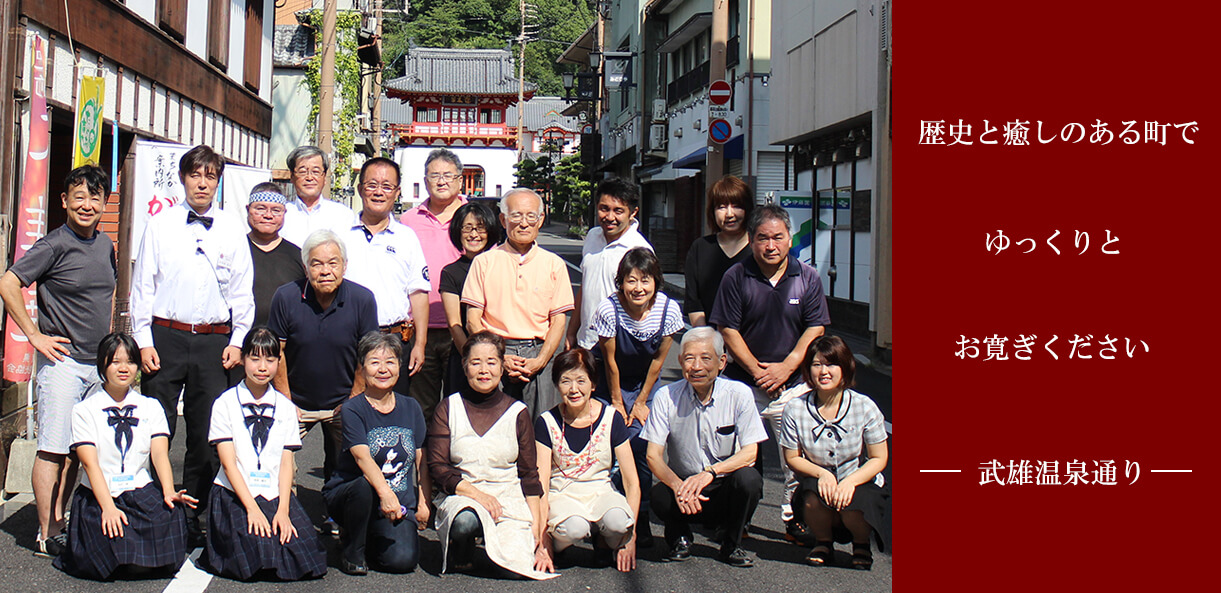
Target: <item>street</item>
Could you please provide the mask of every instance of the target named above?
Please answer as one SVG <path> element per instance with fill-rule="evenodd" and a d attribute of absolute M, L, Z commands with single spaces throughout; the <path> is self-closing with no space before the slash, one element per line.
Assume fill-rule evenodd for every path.
<path fill-rule="evenodd" d="M 175 580 L 164 579 L 110 584 L 106 590 L 114 592 L 191 591 L 228 592 L 291 591 L 303 593 L 351 589 L 373 591 L 408 590 L 423 592 L 604 591 L 636 592 L 641 591 L 707 592 L 734 591 L 890 592 L 892 569 L 890 553 L 876 553 L 872 572 L 864 572 L 842 567 L 811 568 L 803 562 L 809 550 L 786 542 L 779 514 L 781 483 L 774 445 L 768 441 L 764 458 L 765 493 L 743 546 L 758 559 L 754 568 L 732 568 L 713 559 L 718 547 L 710 541 L 711 531 L 697 527 L 692 559 L 677 564 L 660 561 L 665 549 L 661 524 L 653 522 L 656 545 L 640 552 L 637 570 L 622 574 L 611 568 L 574 567 L 561 570 L 563 576 L 546 582 L 501 580 L 486 570 L 478 574 L 440 574 L 440 545 L 433 529 L 423 531 L 420 567 L 410 575 L 390 575 L 373 572 L 364 577 L 350 577 L 336 569 L 338 541 L 327 537 L 331 569 L 323 580 L 297 583 L 242 583 L 214 577 L 187 564 Z M 50 560 L 32 556 L 37 517 L 29 494 L 7 501 L 0 515 L 0 571 L 6 576 L 5 590 L 16 592 L 53 591 L 94 591 L 101 585 L 72 578 L 53 568 Z M 319 525 L 326 514 L 320 497 L 322 454 L 321 430 L 314 430 L 305 440 L 303 449 L 298 455 L 298 494 L 303 505 Z M 859 369 L 858 390 L 872 396 L 890 421 L 890 378 L 871 369 Z M 573 263 L 580 259 L 580 241 L 543 233 L 539 243 Z M 676 346 L 663 369 L 662 383 L 674 382 L 679 376 Z M 182 438 L 172 444 L 171 456 L 176 472 L 181 472 Z M 848 546 L 837 546 L 836 563 L 846 565 L 849 559 Z M 570 266 L 574 282 L 580 282 L 579 271 Z"/>

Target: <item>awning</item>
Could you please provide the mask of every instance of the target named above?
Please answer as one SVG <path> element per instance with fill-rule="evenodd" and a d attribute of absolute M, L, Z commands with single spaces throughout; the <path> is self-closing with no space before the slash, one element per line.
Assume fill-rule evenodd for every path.
<path fill-rule="evenodd" d="M 707 146 L 702 146 L 689 154 L 673 162 L 672 167 L 676 169 L 683 168 L 699 169 L 703 168 L 706 162 Z M 743 159 L 744 139 L 743 135 L 738 135 L 727 142 L 724 146 L 724 157 L 727 159 Z"/>

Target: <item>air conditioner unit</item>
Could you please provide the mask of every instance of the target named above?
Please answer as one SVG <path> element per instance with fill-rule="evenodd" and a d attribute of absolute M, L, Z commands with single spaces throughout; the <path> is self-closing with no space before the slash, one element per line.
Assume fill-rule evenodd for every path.
<path fill-rule="evenodd" d="M 653 99 L 652 120 L 655 122 L 662 122 L 666 121 L 666 99 Z"/>
<path fill-rule="evenodd" d="M 667 126 L 663 124 L 652 124 L 650 131 L 650 142 L 649 146 L 650 150 L 664 150 L 667 143 Z"/>

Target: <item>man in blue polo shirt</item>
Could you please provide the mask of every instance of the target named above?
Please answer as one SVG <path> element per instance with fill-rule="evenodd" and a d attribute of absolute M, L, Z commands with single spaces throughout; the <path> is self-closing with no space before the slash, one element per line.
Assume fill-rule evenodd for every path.
<path fill-rule="evenodd" d="M 818 271 L 791 255 L 791 222 L 787 211 L 774 203 L 755 208 L 747 222 L 747 231 L 753 257 L 731 267 L 721 283 L 708 323 L 719 329 L 734 360 L 727 370 L 726 376 L 752 386 L 762 418 L 770 424 L 774 435 L 779 435 L 782 410 L 788 401 L 806 390 L 801 378 L 800 365 L 809 344 L 822 333 L 830 320 Z M 794 518 L 789 502 L 797 486 L 791 470 L 783 461 L 783 453 L 777 448 L 786 485 L 780 512 L 791 540 L 805 539 L 804 527 Z"/>
<path fill-rule="evenodd" d="M 276 291 L 272 299 L 269 326 L 281 339 L 284 358 L 275 381 L 275 389 L 290 395 L 298 410 L 302 439 L 315 424 L 322 424 L 325 440 L 324 479 L 329 479 L 337 459 L 342 433 L 338 408 L 349 396 L 363 392 L 363 383 L 356 379 L 356 349 L 359 339 L 367 333 L 378 331 L 376 303 L 372 292 L 357 283 L 343 280 L 348 258 L 343 240 L 330 230 L 319 230 L 309 235 L 301 249 L 308 278 L 284 284 Z"/>

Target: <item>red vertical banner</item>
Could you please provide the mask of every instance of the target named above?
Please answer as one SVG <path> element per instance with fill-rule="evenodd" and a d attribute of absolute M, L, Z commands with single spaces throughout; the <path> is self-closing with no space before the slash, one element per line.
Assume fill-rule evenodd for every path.
<path fill-rule="evenodd" d="M 16 238 L 13 260 L 18 260 L 46 231 L 46 194 L 48 182 L 49 133 L 49 120 L 46 104 L 45 81 L 46 50 L 41 36 L 35 36 L 33 44 L 32 84 L 29 141 L 26 156 L 20 203 L 16 213 Z M 15 323 L 9 322 L 5 330 L 4 379 L 16 382 L 28 380 L 31 374 L 34 358 L 34 351 Z M 31 317 L 37 320 L 35 286 L 31 285 L 23 290 L 25 306 Z"/>

